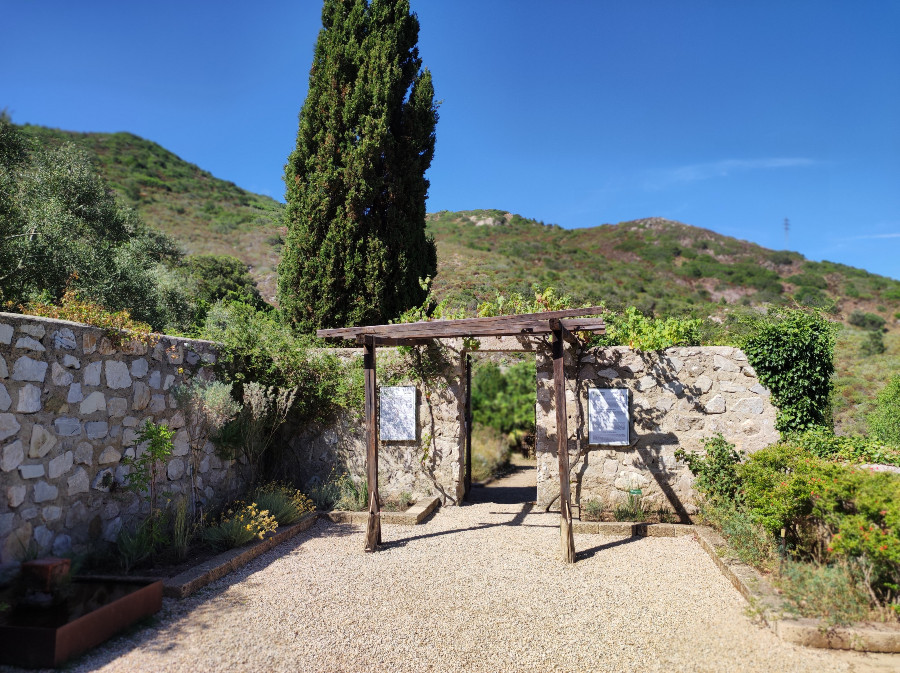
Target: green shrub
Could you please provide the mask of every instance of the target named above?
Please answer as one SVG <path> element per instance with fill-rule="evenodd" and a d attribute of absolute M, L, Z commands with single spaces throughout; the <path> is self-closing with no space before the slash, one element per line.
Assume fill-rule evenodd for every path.
<path fill-rule="evenodd" d="M 624 521 L 641 522 L 646 520 L 647 516 L 647 512 L 644 506 L 641 494 L 629 492 L 625 501 L 617 505 L 614 510 L 613 514 L 616 521 Z"/>
<path fill-rule="evenodd" d="M 284 483 L 272 482 L 257 488 L 253 493 L 253 499 L 260 510 L 265 510 L 276 519 L 278 525 L 285 525 L 293 523 L 306 513 L 312 511 L 314 507 L 311 499 L 299 491 Z"/>
<path fill-rule="evenodd" d="M 900 450 L 885 445 L 875 437 L 837 435 L 828 429 L 820 427 L 800 433 L 791 434 L 784 441 L 789 444 L 801 448 L 813 455 L 830 460 L 835 460 L 896 465 L 900 467 Z"/>
<path fill-rule="evenodd" d="M 126 573 L 148 560 L 169 543 L 165 533 L 166 523 L 164 515 L 156 513 L 143 520 L 132 529 L 124 526 L 119 531 L 116 541 L 116 551 L 121 566 Z"/>
<path fill-rule="evenodd" d="M 594 338 L 591 343 L 598 346 L 625 345 L 640 351 L 651 351 L 660 350 L 673 346 L 700 345 L 703 321 L 699 319 L 669 317 L 665 318 L 646 317 L 633 307 L 628 307 L 623 314 L 605 313 L 603 317 L 606 324 L 606 334 Z"/>
<path fill-rule="evenodd" d="M 786 561 L 781 569 L 776 584 L 789 604 L 789 610 L 803 617 L 824 617 L 830 625 L 847 624 L 865 619 L 869 614 L 870 599 L 864 579 L 860 575 L 859 569 L 848 563 L 841 563 L 828 565 Z"/>
<path fill-rule="evenodd" d="M 735 450 L 735 446 L 727 442 L 720 433 L 715 436 L 704 440 L 704 454 L 688 453 L 681 449 L 676 450 L 675 457 L 686 462 L 689 469 L 695 477 L 694 487 L 704 498 L 713 500 L 720 499 L 731 500 L 735 498 L 740 484 L 736 468 L 742 456 Z"/>
<path fill-rule="evenodd" d="M 486 362 L 476 367 L 472 379 L 471 401 L 473 413 L 480 423 L 492 427 L 505 434 L 518 430 L 534 433 L 534 410 L 536 402 L 536 373 L 535 364 L 533 360 L 517 363 L 503 370 L 494 362 Z"/>
<path fill-rule="evenodd" d="M 875 409 L 868 417 L 869 432 L 875 439 L 895 447 L 900 447 L 900 376 L 894 376 L 877 395 Z M 892 463 L 900 466 L 900 461 Z"/>
<path fill-rule="evenodd" d="M 241 502 L 236 502 L 224 512 L 217 523 L 206 528 L 204 532 L 204 539 L 216 549 L 228 549 L 242 546 L 256 539 L 262 539 L 266 533 L 275 531 L 278 525 L 276 519 L 266 511 L 259 508 L 256 503 L 245 504 Z"/>
<path fill-rule="evenodd" d="M 848 322 L 852 325 L 868 330 L 882 330 L 885 324 L 885 319 L 878 315 L 873 313 L 865 312 L 858 310 L 854 310 L 848 318 Z"/>
<path fill-rule="evenodd" d="M 772 566 L 775 555 L 775 545 L 772 537 L 760 523 L 743 507 L 730 500 L 722 499 L 710 499 L 702 502 L 700 509 L 702 519 L 717 528 L 728 542 L 736 557 L 743 562 L 766 570 Z"/>

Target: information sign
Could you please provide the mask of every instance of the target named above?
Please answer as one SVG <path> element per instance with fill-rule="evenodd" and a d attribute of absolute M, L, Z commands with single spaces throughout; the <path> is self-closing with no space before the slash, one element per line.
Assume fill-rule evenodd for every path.
<path fill-rule="evenodd" d="M 596 445 L 628 445 L 630 441 L 629 430 L 630 422 L 628 389 L 621 389 L 591 388 L 588 392 L 589 420 L 589 444 Z"/>
<path fill-rule="evenodd" d="M 385 441 L 415 441 L 417 437 L 416 408 L 416 388 L 412 386 L 386 386 L 380 388 L 380 440 Z"/>

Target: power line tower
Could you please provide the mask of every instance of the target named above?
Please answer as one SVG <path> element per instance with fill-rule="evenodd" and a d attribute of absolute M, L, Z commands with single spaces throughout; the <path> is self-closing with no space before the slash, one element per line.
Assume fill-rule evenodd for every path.
<path fill-rule="evenodd" d="M 785 243 L 785 249 L 789 249 L 789 219 L 785 217 L 784 221 Z"/>

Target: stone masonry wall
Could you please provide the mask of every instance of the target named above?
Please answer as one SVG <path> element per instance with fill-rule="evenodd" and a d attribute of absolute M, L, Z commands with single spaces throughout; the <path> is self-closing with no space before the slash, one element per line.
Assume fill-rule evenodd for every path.
<path fill-rule="evenodd" d="M 677 347 L 654 353 L 640 353 L 625 347 L 584 350 L 580 355 L 567 348 L 565 363 L 569 444 L 573 505 L 595 498 L 611 506 L 626 499 L 629 488 L 640 488 L 648 507 L 665 507 L 677 512 L 692 513 L 696 510 L 692 474 L 674 456 L 675 449 L 702 450 L 702 440 L 719 432 L 739 449 L 750 453 L 778 440 L 775 424 L 776 411 L 743 352 L 731 347 Z M 552 384 L 552 359 L 546 348 L 537 353 L 537 378 L 536 435 L 538 503 L 546 506 L 559 495 L 555 407 Z M 626 388 L 630 389 L 631 446 L 588 446 L 588 388 Z"/>
<path fill-rule="evenodd" d="M 95 540 L 114 541 L 122 525 L 131 525 L 149 506 L 121 487 L 128 468 L 121 463 L 123 456 L 134 456 L 139 428 L 147 418 L 177 430 L 173 455 L 164 468 L 164 490 L 177 497 L 190 495 L 192 460 L 196 492 L 201 500 L 223 499 L 240 488 L 234 464 L 218 459 L 210 443 L 192 459 L 183 415 L 177 411 L 170 390 L 190 372 L 212 375 L 200 365 L 216 361 L 214 343 L 163 336 L 154 346 L 132 341 L 115 346 L 103 330 L 69 322 L 0 312 L 0 563 L 15 561 L 29 554 L 62 554 L 83 551 Z"/>

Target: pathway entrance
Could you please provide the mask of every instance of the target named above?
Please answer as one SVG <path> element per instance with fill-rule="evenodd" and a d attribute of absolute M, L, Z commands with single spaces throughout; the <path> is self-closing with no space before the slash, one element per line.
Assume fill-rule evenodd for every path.
<path fill-rule="evenodd" d="M 536 482 L 536 464 L 534 458 L 526 458 L 517 453 L 513 453 L 510 460 L 511 468 L 508 474 L 491 482 L 484 486 L 473 485 L 467 498 L 467 502 L 476 503 L 518 504 L 535 502 L 537 493 Z"/>

